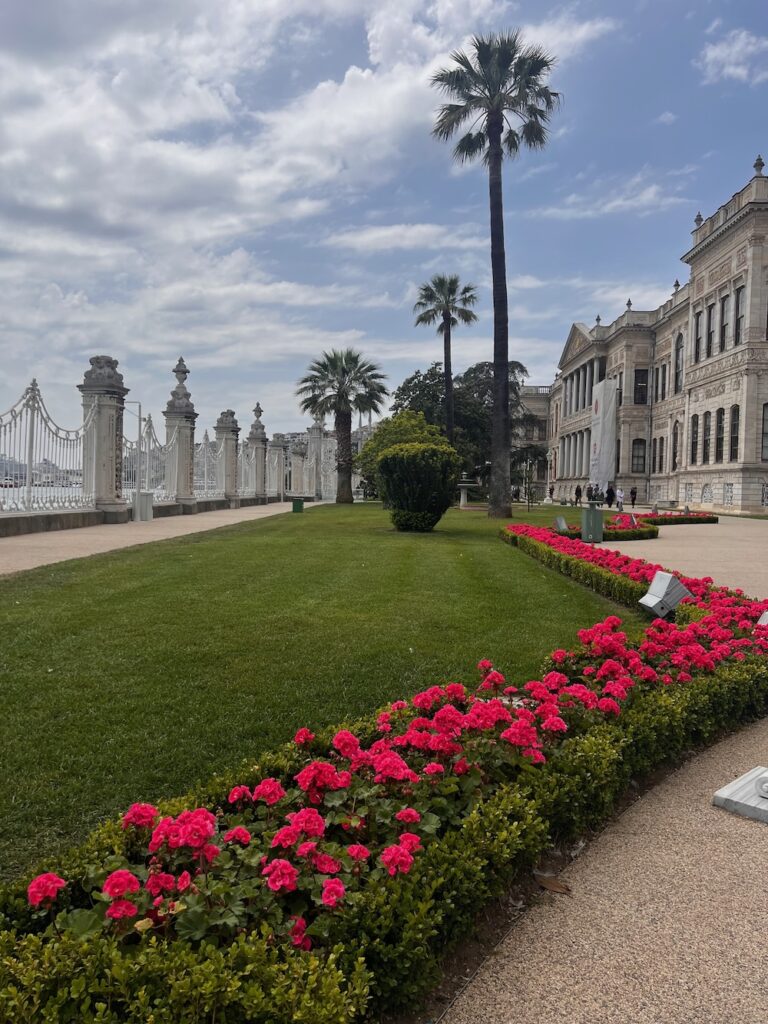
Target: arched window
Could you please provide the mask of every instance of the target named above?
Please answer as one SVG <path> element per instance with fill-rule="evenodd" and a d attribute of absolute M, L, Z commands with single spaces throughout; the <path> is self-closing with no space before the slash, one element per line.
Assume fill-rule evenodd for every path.
<path fill-rule="evenodd" d="M 699 416 L 697 414 L 692 416 L 691 421 L 691 441 L 690 462 L 691 466 L 697 464 L 699 437 Z"/>
<path fill-rule="evenodd" d="M 663 436 L 659 438 L 658 449 L 658 472 L 663 474 L 664 470 L 664 454 L 665 442 Z"/>
<path fill-rule="evenodd" d="M 631 473 L 645 473 L 646 449 L 646 440 L 638 438 L 632 440 L 631 469 Z"/>
<path fill-rule="evenodd" d="M 719 408 L 716 412 L 715 441 L 715 462 L 720 464 L 723 460 L 724 454 L 724 435 L 725 427 L 724 422 L 725 416 L 725 412 L 724 408 Z"/>
<path fill-rule="evenodd" d="M 762 417 L 762 435 L 761 458 L 762 461 L 768 461 L 768 403 L 763 404 Z"/>
<path fill-rule="evenodd" d="M 710 460 L 711 430 L 711 412 L 705 412 L 703 419 L 702 457 L 702 464 L 708 464 Z"/>
<path fill-rule="evenodd" d="M 683 385 L 683 335 L 679 332 L 675 344 L 674 367 L 674 393 L 677 394 L 681 393 Z"/>
<path fill-rule="evenodd" d="M 731 407 L 730 418 L 729 455 L 729 461 L 738 461 L 740 421 L 740 406 L 737 404 Z"/>
<path fill-rule="evenodd" d="M 657 472 L 657 449 L 658 451 L 657 439 L 654 437 L 652 440 L 651 469 L 651 473 L 654 474 Z"/>
<path fill-rule="evenodd" d="M 671 470 L 674 471 L 678 469 L 679 449 L 679 439 L 680 427 L 679 422 L 675 421 L 672 433 L 672 461 Z"/>

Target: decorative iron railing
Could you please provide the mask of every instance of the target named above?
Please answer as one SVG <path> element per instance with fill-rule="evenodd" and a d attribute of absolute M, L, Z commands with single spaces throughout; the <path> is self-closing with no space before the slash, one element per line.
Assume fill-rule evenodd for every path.
<path fill-rule="evenodd" d="M 0 513 L 40 512 L 94 507 L 94 485 L 93 436 L 97 405 L 93 404 L 80 427 L 73 429 L 63 429 L 54 422 L 43 401 L 37 382 L 33 380 L 19 400 L 6 412 L 0 415 Z"/>
<path fill-rule="evenodd" d="M 137 489 L 152 493 L 154 504 L 170 503 L 176 501 L 178 462 L 177 454 L 178 440 L 178 429 L 175 429 L 170 439 L 165 443 L 161 443 L 156 434 L 151 416 L 147 416 L 141 431 L 140 443 L 123 437 L 122 484 L 123 497 L 128 501 L 133 501 Z"/>
<path fill-rule="evenodd" d="M 193 492 L 196 497 L 205 498 L 224 497 L 224 441 L 211 441 L 207 429 L 200 443 L 194 445 L 194 455 Z"/>

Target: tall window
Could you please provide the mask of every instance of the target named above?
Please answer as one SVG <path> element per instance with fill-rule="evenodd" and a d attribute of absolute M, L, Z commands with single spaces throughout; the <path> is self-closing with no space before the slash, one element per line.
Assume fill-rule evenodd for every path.
<path fill-rule="evenodd" d="M 683 334 L 679 333 L 675 342 L 674 365 L 674 393 L 677 394 L 681 393 L 683 384 Z"/>
<path fill-rule="evenodd" d="M 658 449 L 658 472 L 663 474 L 664 470 L 664 454 L 665 442 L 663 436 L 659 438 Z"/>
<path fill-rule="evenodd" d="M 691 419 L 691 442 L 690 461 L 691 465 L 695 465 L 698 457 L 699 433 L 699 415 L 693 415 Z"/>
<path fill-rule="evenodd" d="M 654 402 L 658 402 L 660 398 L 660 383 L 661 369 L 657 366 L 654 370 Z"/>
<path fill-rule="evenodd" d="M 635 369 L 634 374 L 634 404 L 647 404 L 648 396 L 648 369 Z"/>
<path fill-rule="evenodd" d="M 702 464 L 708 464 L 710 460 L 711 428 L 711 412 L 704 413 L 703 424 L 702 451 Z"/>
<path fill-rule="evenodd" d="M 658 447 L 657 443 L 657 439 L 654 437 L 652 440 L 651 469 L 651 473 L 654 474 L 657 472 L 657 451 Z"/>
<path fill-rule="evenodd" d="M 695 315 L 694 340 L 694 362 L 697 363 L 701 360 L 701 344 L 702 340 L 701 331 L 701 325 L 702 313 L 698 311 Z"/>
<path fill-rule="evenodd" d="M 675 421 L 672 433 L 672 462 L 671 469 L 673 472 L 678 469 L 679 451 L 679 435 L 680 433 L 679 422 Z"/>
<path fill-rule="evenodd" d="M 618 407 L 623 404 L 623 370 L 618 373 L 617 400 Z"/>
<path fill-rule="evenodd" d="M 724 351 L 726 347 L 726 343 L 728 322 L 728 306 L 730 297 L 727 295 L 720 298 L 720 324 L 719 347 L 720 352 Z"/>
<path fill-rule="evenodd" d="M 661 398 L 663 401 L 666 397 L 667 391 L 667 364 L 663 363 L 661 370 L 662 370 L 661 377 Z"/>
<path fill-rule="evenodd" d="M 645 473 L 646 448 L 646 443 L 645 439 L 634 439 L 632 442 L 631 459 L 631 473 Z M 768 405 L 766 405 L 765 409 L 768 409 Z"/>
<path fill-rule="evenodd" d="M 711 357 L 713 353 L 714 333 L 715 305 L 714 303 L 707 306 L 707 318 L 706 351 L 705 353 L 707 358 Z"/>
<path fill-rule="evenodd" d="M 762 435 L 761 458 L 762 461 L 768 461 L 768 403 L 763 405 L 762 418 Z"/>
<path fill-rule="evenodd" d="M 738 461 L 740 421 L 740 406 L 737 404 L 731 407 L 730 420 L 729 453 L 729 461 Z"/>
<path fill-rule="evenodd" d="M 617 439 L 616 444 L 615 472 L 615 475 L 618 477 L 621 471 L 620 469 L 621 455 L 621 443 L 620 439 Z"/>
<path fill-rule="evenodd" d="M 736 289 L 735 295 L 734 326 L 734 346 L 740 345 L 743 337 L 743 327 L 744 315 L 743 311 L 745 286 L 741 286 Z"/>
<path fill-rule="evenodd" d="M 724 452 L 725 412 L 724 408 L 719 408 L 716 412 L 715 441 L 715 463 L 723 462 Z"/>

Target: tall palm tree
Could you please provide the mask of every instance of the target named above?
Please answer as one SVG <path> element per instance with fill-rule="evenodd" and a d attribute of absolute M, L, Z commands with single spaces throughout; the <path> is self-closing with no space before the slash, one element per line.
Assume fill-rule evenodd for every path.
<path fill-rule="evenodd" d="M 298 382 L 297 393 L 302 411 L 324 418 L 332 414 L 337 438 L 337 503 L 352 503 L 352 472 L 353 458 L 351 440 L 352 418 L 353 411 L 364 413 L 378 413 L 388 392 L 383 382 L 386 378 L 377 365 L 364 359 L 362 354 L 352 349 L 324 351 L 322 358 L 311 363 L 305 376 Z"/>
<path fill-rule="evenodd" d="M 477 316 L 469 307 L 476 303 L 477 297 L 473 284 L 460 287 L 459 275 L 434 275 L 431 280 L 420 287 L 418 300 L 415 304 L 413 311 L 418 314 L 415 321 L 415 325 L 431 325 L 438 323 L 437 332 L 443 336 L 444 344 L 445 405 L 447 438 L 451 445 L 454 440 L 454 418 L 453 385 L 451 362 L 451 329 L 459 323 L 468 324 L 477 321 Z"/>
<path fill-rule="evenodd" d="M 473 37 L 470 55 L 458 50 L 451 54 L 452 65 L 435 73 L 431 83 L 453 101 L 440 106 L 433 131 L 437 138 L 447 142 L 460 128 L 469 127 L 455 145 L 454 156 L 460 163 L 482 157 L 488 168 L 494 320 L 494 392 L 489 513 L 498 517 L 510 514 L 510 443 L 508 353 L 508 311 L 501 169 L 504 154 L 514 158 L 522 148 L 540 149 L 547 143 L 549 118 L 559 104 L 560 95 L 549 88 L 545 81 L 554 65 L 554 59 L 539 47 L 523 45 L 518 32 Z"/>

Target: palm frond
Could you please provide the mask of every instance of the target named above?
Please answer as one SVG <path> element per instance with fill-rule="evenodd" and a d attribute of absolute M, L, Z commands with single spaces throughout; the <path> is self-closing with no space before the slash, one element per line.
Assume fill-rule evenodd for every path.
<path fill-rule="evenodd" d="M 457 162 L 462 163 L 470 162 L 475 159 L 486 151 L 488 142 L 486 132 L 481 130 L 476 132 L 469 132 L 460 139 L 454 148 L 453 155 Z"/>

